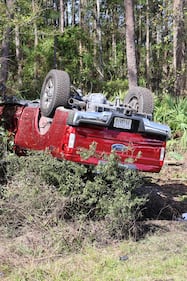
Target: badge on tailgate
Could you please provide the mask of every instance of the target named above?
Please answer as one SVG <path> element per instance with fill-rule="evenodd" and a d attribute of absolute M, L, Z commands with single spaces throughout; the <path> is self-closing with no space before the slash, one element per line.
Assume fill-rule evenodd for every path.
<path fill-rule="evenodd" d="M 111 146 L 111 148 L 112 150 L 117 151 L 124 151 L 128 149 L 128 147 L 122 144 L 116 144 L 118 143 L 114 144 Z"/>

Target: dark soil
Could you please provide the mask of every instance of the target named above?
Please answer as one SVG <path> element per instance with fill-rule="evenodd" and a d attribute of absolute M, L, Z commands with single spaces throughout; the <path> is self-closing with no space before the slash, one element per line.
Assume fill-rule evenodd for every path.
<path fill-rule="evenodd" d="M 148 194 L 150 200 L 149 201 L 144 211 L 144 218 L 150 219 L 178 220 L 182 219 L 182 214 L 187 213 L 187 152 L 182 161 L 177 161 L 166 159 L 165 163 L 160 174 L 152 175 L 151 184 L 150 183 L 140 187 L 138 191 L 142 194 Z"/>

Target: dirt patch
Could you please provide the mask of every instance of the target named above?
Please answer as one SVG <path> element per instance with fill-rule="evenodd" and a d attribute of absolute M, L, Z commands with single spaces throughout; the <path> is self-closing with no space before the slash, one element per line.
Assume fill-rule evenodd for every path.
<path fill-rule="evenodd" d="M 157 219 L 176 220 L 182 218 L 182 214 L 187 212 L 187 153 L 184 153 L 183 160 L 178 161 L 171 159 L 167 158 L 163 167 L 160 173 L 152 175 L 152 183 L 142 186 L 139 191 L 142 194 L 148 194 L 149 199 L 150 199 L 144 211 L 144 217 L 152 219 Z"/>

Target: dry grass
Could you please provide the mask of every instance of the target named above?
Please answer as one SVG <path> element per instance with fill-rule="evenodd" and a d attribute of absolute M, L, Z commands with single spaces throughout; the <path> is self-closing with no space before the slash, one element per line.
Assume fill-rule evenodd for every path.
<path fill-rule="evenodd" d="M 186 223 L 157 221 L 155 224 L 159 225 L 161 230 L 157 234 L 149 235 L 144 239 L 137 242 L 130 241 L 116 242 L 114 240 L 112 245 L 98 248 L 93 246 L 84 245 L 80 251 L 67 254 L 54 254 L 54 252 L 45 252 L 45 255 L 36 251 L 41 248 L 40 244 L 33 244 L 37 239 L 38 234 L 36 232 L 34 237 L 28 235 L 26 239 L 20 241 L 20 239 L 14 241 L 18 251 L 21 241 L 22 249 L 27 245 L 30 236 L 30 240 L 29 244 L 31 248 L 36 247 L 34 253 L 28 255 L 27 251 L 22 251 L 22 255 L 18 254 L 17 259 L 17 264 L 10 263 L 7 267 L 7 272 L 1 270 L 1 280 L 8 281 L 58 281 L 62 280 L 77 281 L 85 280 L 90 281 L 114 281 L 129 281 L 133 280 L 150 281 L 187 281 L 187 246 L 186 235 L 187 227 Z M 9 261 L 15 261 L 15 256 L 11 252 Z M 127 255 L 128 259 L 124 261 L 119 258 Z M 11 249 L 12 244 L 7 247 Z"/>
<path fill-rule="evenodd" d="M 104 221 L 90 221 L 86 222 L 62 220 L 63 199 L 54 188 L 44 185 L 38 177 L 22 180 L 21 177 L 8 181 L 4 191 L 5 197 L 0 199 L 0 281 L 89 281 L 187 281 L 187 242 L 186 238 L 187 228 L 187 222 L 171 221 L 146 221 L 144 238 L 137 241 L 116 241 L 109 235 Z M 186 200 L 176 200 L 187 195 L 187 184 L 171 183 L 168 179 L 168 169 L 161 174 L 168 182 L 159 181 L 156 188 L 154 184 L 151 189 L 157 194 L 157 198 L 164 204 L 171 204 L 172 208 L 183 211 L 187 210 Z M 125 261 L 122 257 L 128 257 Z"/>

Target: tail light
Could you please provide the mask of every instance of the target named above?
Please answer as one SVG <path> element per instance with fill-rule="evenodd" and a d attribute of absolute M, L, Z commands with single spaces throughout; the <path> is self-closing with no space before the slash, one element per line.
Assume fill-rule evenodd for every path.
<path fill-rule="evenodd" d="M 70 133 L 69 138 L 68 144 L 68 148 L 74 148 L 75 143 L 75 139 L 76 137 L 74 133 Z"/>
<path fill-rule="evenodd" d="M 165 148 L 163 146 L 160 151 L 160 160 L 161 162 L 164 161 L 165 155 Z"/>

